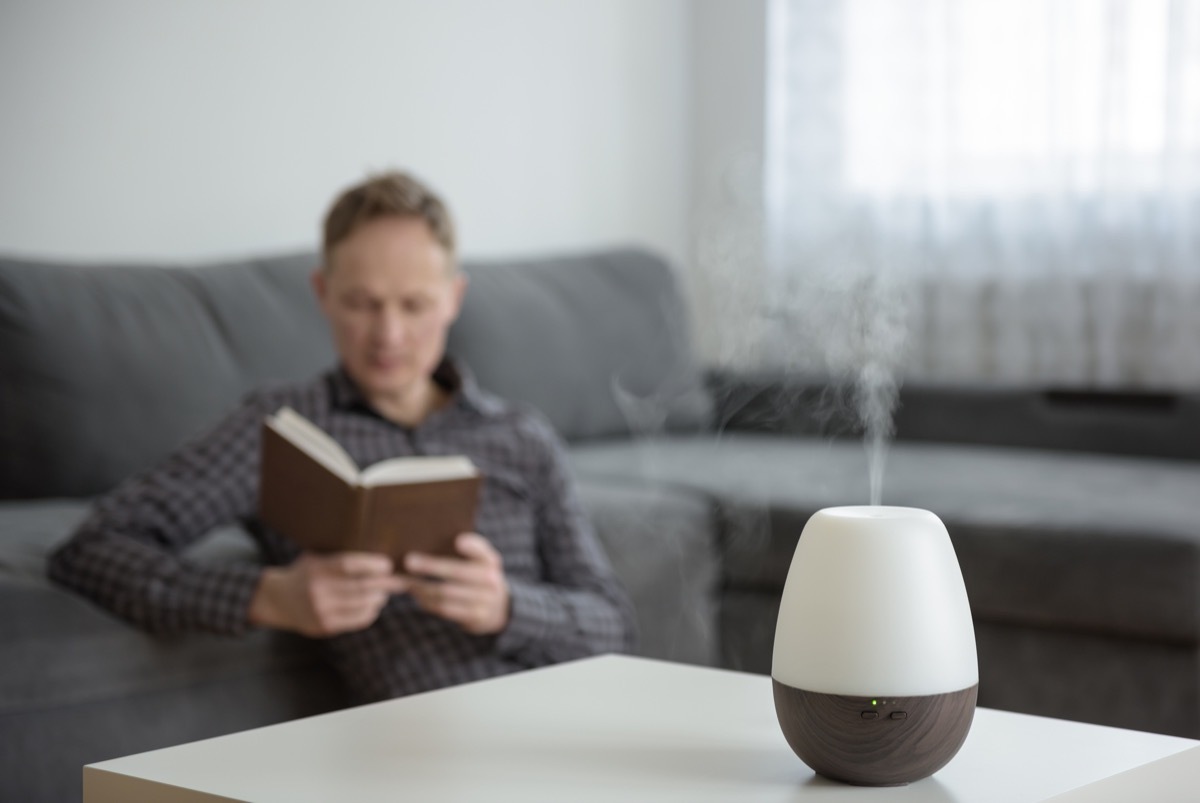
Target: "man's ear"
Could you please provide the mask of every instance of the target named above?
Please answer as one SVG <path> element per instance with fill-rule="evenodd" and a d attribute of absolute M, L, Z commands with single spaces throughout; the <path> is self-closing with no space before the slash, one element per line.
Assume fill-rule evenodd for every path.
<path fill-rule="evenodd" d="M 451 322 L 456 321 L 461 311 L 463 303 L 468 286 L 468 278 L 466 274 L 460 270 L 453 278 L 454 285 L 453 289 L 454 297 L 454 305 L 451 317 Z"/>
<path fill-rule="evenodd" d="M 319 304 L 324 308 L 327 292 L 326 271 L 324 266 L 318 266 L 311 275 L 310 282 Z"/>

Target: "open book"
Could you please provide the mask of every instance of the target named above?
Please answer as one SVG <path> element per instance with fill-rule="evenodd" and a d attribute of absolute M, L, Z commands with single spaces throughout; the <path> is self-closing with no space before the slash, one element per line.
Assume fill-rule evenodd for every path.
<path fill-rule="evenodd" d="M 361 469 L 331 436 L 287 406 L 264 420 L 258 508 L 263 522 L 309 550 L 324 552 L 349 550 L 379 552 L 391 555 L 399 567 L 405 553 L 415 551 L 445 555 L 456 554 L 452 545 L 457 534 L 473 530 L 482 475 L 465 456 L 392 458 Z"/>

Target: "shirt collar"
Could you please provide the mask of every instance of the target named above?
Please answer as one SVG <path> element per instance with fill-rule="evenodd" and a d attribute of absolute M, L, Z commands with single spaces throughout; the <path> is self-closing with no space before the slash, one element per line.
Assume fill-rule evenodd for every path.
<path fill-rule="evenodd" d="M 451 405 L 463 407 L 473 412 L 487 412 L 493 406 L 490 399 L 479 388 L 469 369 L 457 359 L 446 354 L 431 376 L 441 387 L 451 395 Z M 343 409 L 373 409 L 360 388 L 349 375 L 343 365 L 339 364 L 328 376 L 333 407 Z"/>

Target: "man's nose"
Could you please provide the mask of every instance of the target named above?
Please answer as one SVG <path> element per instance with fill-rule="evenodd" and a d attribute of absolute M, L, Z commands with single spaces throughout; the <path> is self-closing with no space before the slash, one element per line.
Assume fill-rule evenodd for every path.
<path fill-rule="evenodd" d="M 390 345 L 397 345 L 406 342 L 410 335 L 410 323 L 400 311 L 384 309 L 377 317 L 375 323 L 375 339 L 380 343 Z"/>

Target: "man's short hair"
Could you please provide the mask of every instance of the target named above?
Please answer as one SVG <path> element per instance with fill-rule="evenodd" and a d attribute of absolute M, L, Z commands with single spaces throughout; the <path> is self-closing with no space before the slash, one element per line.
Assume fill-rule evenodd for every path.
<path fill-rule="evenodd" d="M 455 225 L 446 204 L 432 189 L 408 173 L 396 170 L 370 176 L 366 180 L 343 191 L 333 203 L 326 216 L 323 229 L 323 255 L 327 269 L 333 249 L 362 225 L 376 219 L 388 217 L 415 218 L 424 220 L 436 240 L 453 260 L 456 246 Z"/>

